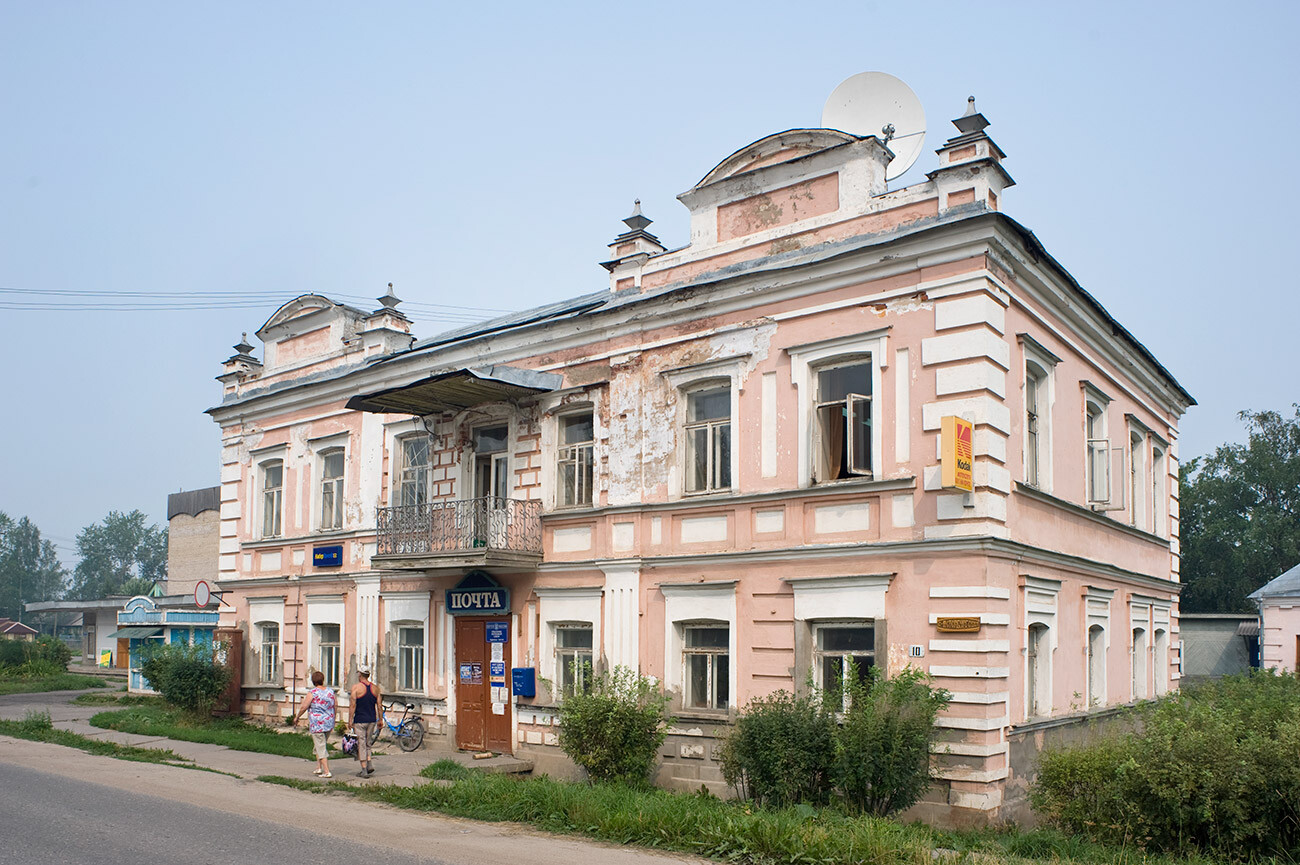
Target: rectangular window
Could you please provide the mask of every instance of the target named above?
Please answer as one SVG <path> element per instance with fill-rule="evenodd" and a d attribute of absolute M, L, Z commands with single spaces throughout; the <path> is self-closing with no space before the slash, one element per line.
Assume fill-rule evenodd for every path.
<path fill-rule="evenodd" d="M 1025 400 L 1025 438 L 1024 471 L 1025 481 L 1029 486 L 1041 487 L 1043 480 L 1044 453 L 1043 418 L 1042 413 L 1046 406 L 1046 391 L 1047 372 L 1035 363 L 1026 363 L 1024 396 Z"/>
<path fill-rule="evenodd" d="M 280 537 L 282 525 L 281 521 L 283 482 L 283 463 L 279 461 L 263 464 L 262 471 L 263 508 L 262 519 L 262 537 L 267 538 Z"/>
<path fill-rule="evenodd" d="M 1089 628 L 1087 652 L 1087 671 L 1088 707 L 1103 705 L 1105 702 L 1105 674 L 1106 670 L 1105 631 L 1100 625 L 1094 625 Z"/>
<path fill-rule="evenodd" d="M 557 465 L 559 493 L 557 505 L 561 507 L 571 507 L 588 506 L 592 505 L 594 428 L 593 416 L 590 412 L 559 417 L 558 430 L 559 443 Z"/>
<path fill-rule="evenodd" d="M 823 369 L 817 372 L 817 395 L 815 430 L 817 458 L 816 479 L 821 482 L 858 476 L 870 476 L 872 472 L 872 458 L 871 363 L 867 362 Z"/>
<path fill-rule="evenodd" d="M 1164 481 L 1167 470 L 1164 464 L 1164 451 L 1159 447 L 1154 447 L 1152 458 L 1151 509 L 1151 530 L 1153 534 L 1162 534 L 1164 527 L 1164 509 L 1165 505 L 1164 486 Z"/>
<path fill-rule="evenodd" d="M 400 627 L 398 631 L 399 639 L 399 663 L 398 676 L 399 690 L 410 691 L 424 691 L 425 652 L 424 641 L 425 631 L 423 627 Z"/>
<path fill-rule="evenodd" d="M 493 497 L 504 499 L 508 497 L 510 488 L 509 469 L 509 457 L 507 451 L 508 427 L 504 425 L 496 427 L 476 429 L 473 433 L 475 484 L 475 498 Z"/>
<path fill-rule="evenodd" d="M 686 625 L 684 632 L 684 708 L 712 710 L 726 710 L 729 704 L 729 627 L 725 625 Z"/>
<path fill-rule="evenodd" d="M 1086 413 L 1085 428 L 1087 453 L 1086 464 L 1088 504 L 1107 504 L 1110 500 L 1109 443 L 1106 431 L 1104 408 L 1092 402 L 1085 402 Z"/>
<path fill-rule="evenodd" d="M 259 681 L 266 683 L 274 683 L 278 681 L 280 668 L 279 627 L 278 623 L 260 623 L 258 627 L 260 632 L 260 676 Z"/>
<path fill-rule="evenodd" d="M 1028 700 L 1027 717 L 1037 717 L 1049 715 L 1051 711 L 1049 666 L 1050 660 L 1050 647 L 1048 641 L 1048 627 L 1040 623 L 1035 623 L 1029 627 L 1026 659 L 1027 669 L 1027 694 Z"/>
<path fill-rule="evenodd" d="M 338 688 L 341 680 L 341 626 L 336 624 L 324 624 L 316 626 L 317 633 L 318 661 L 317 669 L 321 671 L 325 677 L 324 686 Z"/>
<path fill-rule="evenodd" d="M 828 693 L 842 695 L 842 704 L 847 708 L 851 681 L 850 676 L 855 676 L 857 681 L 866 684 L 870 681 L 870 670 L 874 664 L 875 630 L 871 624 L 821 624 L 816 630 L 814 669 L 818 685 Z"/>
<path fill-rule="evenodd" d="M 321 515 L 320 528 L 324 530 L 341 529 L 343 521 L 343 488 L 345 459 L 343 450 L 339 449 L 322 453 L 321 506 Z"/>
<path fill-rule="evenodd" d="M 555 680 L 559 685 L 561 694 L 576 693 L 585 693 L 590 689 L 593 666 L 593 629 L 589 624 L 556 625 L 555 636 L 555 647 L 556 665 Z"/>
<path fill-rule="evenodd" d="M 687 396 L 686 437 L 686 492 L 703 492 L 725 490 L 731 488 L 731 392 L 729 387 L 690 392 Z"/>
<path fill-rule="evenodd" d="M 427 435 L 412 435 L 400 439 L 401 468 L 398 480 L 397 505 L 403 507 L 422 505 L 427 502 L 429 493 L 429 440 Z"/>

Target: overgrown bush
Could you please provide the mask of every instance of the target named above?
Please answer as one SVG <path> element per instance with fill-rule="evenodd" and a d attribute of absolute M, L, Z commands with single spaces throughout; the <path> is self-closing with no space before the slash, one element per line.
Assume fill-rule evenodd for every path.
<path fill-rule="evenodd" d="M 1040 761 L 1038 779 L 1030 793 L 1033 807 L 1061 829 L 1111 843 L 1134 843 L 1146 848 L 1175 852 L 1198 850 L 1233 860 L 1265 855 L 1296 856 L 1300 849 L 1300 683 L 1294 674 L 1254 673 L 1191 687 L 1144 710 L 1140 732 L 1107 738 L 1097 744 L 1046 753 Z"/>
<path fill-rule="evenodd" d="M 932 687 L 927 673 L 910 666 L 891 678 L 885 678 L 878 668 L 873 667 L 868 682 L 862 683 L 856 675 L 850 676 L 849 705 L 836 735 L 835 785 L 851 808 L 878 816 L 887 816 L 907 808 L 918 801 L 930 784 L 930 744 L 934 738 L 936 717 L 949 703 L 949 692 Z"/>
<path fill-rule="evenodd" d="M 821 804 L 827 800 L 831 785 L 831 773 L 835 760 L 835 718 L 818 694 L 795 696 L 783 690 L 750 702 L 722 743 L 718 757 L 726 781 L 742 796 L 766 805 L 781 807 L 802 803 Z"/>
<path fill-rule="evenodd" d="M 54 675 L 64 672 L 72 656 L 71 649 L 62 641 L 48 635 L 42 635 L 31 641 L 0 640 L 0 669 L 11 675 L 15 675 L 15 670 L 26 665 L 34 664 L 51 671 L 41 675 Z"/>
<path fill-rule="evenodd" d="M 230 670 L 214 661 L 211 645 L 152 644 L 142 650 L 141 673 L 153 689 L 158 692 L 167 703 L 195 714 L 206 714 L 224 691 L 231 675 Z"/>
<path fill-rule="evenodd" d="M 561 706 L 560 748 L 595 780 L 644 783 L 654 766 L 658 749 L 666 735 L 668 697 L 654 681 L 624 667 L 617 667 L 612 672 L 595 676 L 587 693 L 575 692 L 566 695 Z"/>

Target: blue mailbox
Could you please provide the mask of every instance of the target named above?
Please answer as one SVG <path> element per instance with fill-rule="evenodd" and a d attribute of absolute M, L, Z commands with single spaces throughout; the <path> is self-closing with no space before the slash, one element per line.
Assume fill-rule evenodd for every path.
<path fill-rule="evenodd" d="M 534 697 L 536 693 L 535 676 L 535 668 L 512 668 L 512 690 L 514 695 L 518 697 Z"/>

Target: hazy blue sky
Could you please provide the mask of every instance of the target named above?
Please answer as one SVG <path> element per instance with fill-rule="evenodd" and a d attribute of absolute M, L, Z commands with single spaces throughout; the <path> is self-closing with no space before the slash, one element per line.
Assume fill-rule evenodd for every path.
<path fill-rule="evenodd" d="M 1300 398 L 1296 380 L 1297 279 L 1286 261 L 1297 245 L 1297 31 L 1300 3 L 1030 3 L 460 4 L 0 2 L 0 288 L 69 292 L 244 292 L 248 308 L 198 311 L 15 310 L 33 297 L 0 291 L 0 362 L 4 368 L 0 511 L 31 516 L 70 555 L 77 530 L 114 509 L 141 509 L 162 523 L 168 492 L 218 483 L 218 429 L 203 412 L 220 398 L 215 377 L 241 331 L 255 331 L 281 301 L 305 292 L 375 298 L 391 280 L 402 299 L 512 310 L 606 286 L 599 262 L 636 196 L 669 247 L 688 237 L 687 212 L 674 198 L 735 149 L 776 130 L 818 125 L 823 102 L 840 80 L 864 69 L 888 71 L 913 86 L 930 119 L 927 146 L 904 182 L 920 181 L 973 93 L 1017 183 L 1003 202 L 1108 309 L 1156 354 L 1200 403 L 1182 421 L 1184 459 L 1241 437 L 1240 409 L 1286 409 Z M 415 322 L 422 337 L 451 325 L 429 317 Z M 94 302 L 61 294 L 45 301 Z"/>

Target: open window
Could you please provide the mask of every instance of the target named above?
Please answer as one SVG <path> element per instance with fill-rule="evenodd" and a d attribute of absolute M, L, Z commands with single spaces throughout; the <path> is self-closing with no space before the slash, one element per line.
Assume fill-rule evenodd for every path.
<path fill-rule="evenodd" d="M 816 396 L 814 427 L 815 466 L 814 477 L 817 481 L 828 481 L 872 475 L 872 361 L 868 360 L 820 368 L 816 373 Z"/>
<path fill-rule="evenodd" d="M 1105 405 L 1099 401 L 1086 398 L 1085 405 L 1086 464 L 1086 479 L 1088 504 L 1095 507 L 1109 505 L 1111 498 L 1110 451 L 1110 442 L 1107 433 Z"/>
<path fill-rule="evenodd" d="M 590 690 L 593 672 L 593 645 L 594 631 L 591 623 L 581 622 L 566 622 L 554 624 L 555 667 L 554 680 L 558 685 L 560 694 L 586 693 Z"/>

